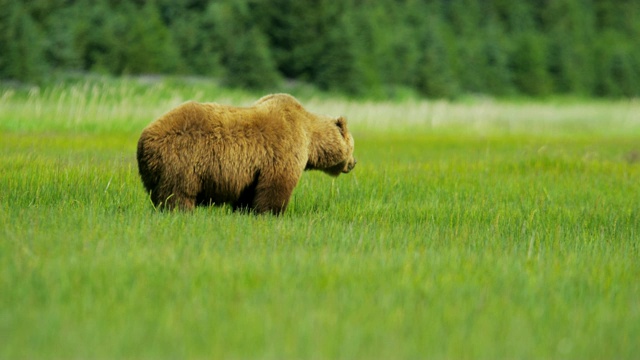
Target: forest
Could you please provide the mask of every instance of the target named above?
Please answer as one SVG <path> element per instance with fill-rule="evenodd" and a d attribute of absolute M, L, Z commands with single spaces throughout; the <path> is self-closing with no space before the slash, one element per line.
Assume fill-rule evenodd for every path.
<path fill-rule="evenodd" d="M 631 0 L 264 0 L 0 0 L 0 79 L 21 83 L 42 83 L 59 74 L 94 73 L 113 75 L 157 74 L 210 77 L 219 81 L 225 86 L 249 89 L 268 89 L 284 82 L 310 83 L 319 89 L 357 97 L 391 97 L 400 92 L 410 92 L 428 98 L 453 98 L 466 94 L 541 97 L 566 94 L 584 97 L 624 98 L 640 96 L 640 1 Z"/>

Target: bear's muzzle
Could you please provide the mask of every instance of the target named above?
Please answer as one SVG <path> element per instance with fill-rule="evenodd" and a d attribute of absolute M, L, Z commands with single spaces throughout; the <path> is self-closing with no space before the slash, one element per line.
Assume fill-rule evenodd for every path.
<path fill-rule="evenodd" d="M 355 166 L 357 162 L 357 161 L 354 157 L 353 162 L 348 162 L 346 167 L 344 168 L 342 172 L 345 173 L 349 173 Z"/>

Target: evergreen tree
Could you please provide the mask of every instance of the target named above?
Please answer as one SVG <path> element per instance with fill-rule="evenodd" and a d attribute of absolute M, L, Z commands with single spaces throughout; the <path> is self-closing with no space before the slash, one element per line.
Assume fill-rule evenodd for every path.
<path fill-rule="evenodd" d="M 0 77 L 28 81 L 36 81 L 41 78 L 47 65 L 43 60 L 44 46 L 44 38 L 37 25 L 34 21 L 21 2 L 17 2 L 9 0 L 2 0 L 0 3 L 1 12 L 0 10 Z"/>
<path fill-rule="evenodd" d="M 279 78 L 266 38 L 252 19 L 249 4 L 245 1 L 230 0 L 212 4 L 207 10 L 208 16 L 212 17 L 214 25 L 213 33 L 217 51 L 221 54 L 221 62 L 225 70 L 224 79 L 227 84 L 234 86 L 252 88 L 267 88 L 275 86 L 279 80 Z"/>
<path fill-rule="evenodd" d="M 358 46 L 354 29 L 348 21 L 346 16 L 342 16 L 336 23 L 335 26 L 331 27 L 326 34 L 323 42 L 324 48 L 321 55 L 317 60 L 317 71 L 315 81 L 320 87 L 324 89 L 342 91 L 352 95 L 364 95 L 367 91 L 369 85 L 365 71 L 365 66 L 362 62 L 362 58 Z"/>
<path fill-rule="evenodd" d="M 549 52 L 550 70 L 555 82 L 555 90 L 562 93 L 571 93 L 585 95 L 593 94 L 595 82 L 594 74 L 595 70 L 593 45 L 595 41 L 595 15 L 589 0 L 559 0 L 549 3 L 545 13 L 547 26 L 546 30 L 550 43 Z"/>
<path fill-rule="evenodd" d="M 52 9 L 43 20 L 44 31 L 49 35 L 45 38 L 44 53 L 45 59 L 50 67 L 54 69 L 77 70 L 81 69 L 82 65 L 82 55 L 77 47 L 76 40 L 79 25 L 83 20 L 83 14 L 80 10 L 79 5 Z M 76 21 L 68 21 L 73 18 Z"/>
<path fill-rule="evenodd" d="M 171 26 L 171 30 L 184 64 L 184 72 L 191 74 L 198 74 L 212 76 L 221 76 L 224 71 L 221 61 L 221 54 L 217 48 L 215 36 L 213 32 L 215 27 L 214 18 L 206 12 L 185 11 L 181 15 L 172 19 Z"/>
<path fill-rule="evenodd" d="M 598 63 L 596 94 L 602 96 L 609 96 L 618 97 L 625 96 L 630 97 L 640 95 L 640 67 L 638 67 L 638 59 L 634 59 L 634 53 L 635 47 L 631 44 L 626 42 L 621 34 L 614 30 L 608 30 L 600 35 L 597 44 L 597 65 Z"/>
<path fill-rule="evenodd" d="M 457 59 L 454 70 L 462 92 L 482 93 L 486 93 L 483 71 L 485 70 L 486 56 L 484 46 L 486 41 L 482 35 L 483 28 L 481 21 L 481 6 L 480 2 L 473 0 L 452 0 L 444 3 L 448 4 L 444 7 L 449 11 L 445 13 L 446 18 L 450 23 L 456 39 L 455 58 Z"/>
<path fill-rule="evenodd" d="M 377 65 L 383 84 L 394 86 L 404 86 L 412 88 L 416 88 L 418 80 L 416 74 L 418 73 L 422 63 L 423 49 L 423 44 L 419 41 L 425 34 L 418 29 L 419 21 L 412 20 L 416 14 L 421 17 L 423 13 L 416 7 L 407 5 L 404 11 L 396 13 L 388 18 L 389 23 L 384 26 L 378 26 L 382 21 L 376 21 L 372 26 L 381 34 L 375 38 L 386 37 L 386 39 L 377 50 L 375 56 L 378 60 Z M 392 12 L 394 5 L 387 5 L 390 7 L 387 11 Z M 388 30 L 393 28 L 393 32 Z"/>
<path fill-rule="evenodd" d="M 162 21 L 157 8 L 153 2 L 147 2 L 141 9 L 129 9 L 125 6 L 123 15 L 127 23 L 123 36 L 124 40 L 121 45 L 125 63 L 122 72 L 135 74 L 148 73 L 175 73 L 180 67 L 180 56 L 171 34 Z M 126 13 L 131 14 L 126 17 Z"/>
<path fill-rule="evenodd" d="M 451 35 L 446 25 L 442 20 L 436 8 L 431 8 L 430 14 L 427 18 L 427 23 L 422 32 L 421 55 L 417 72 L 415 85 L 420 93 L 431 97 L 444 98 L 455 96 L 458 92 L 458 82 L 454 69 L 455 63 L 454 58 L 455 44 Z"/>
<path fill-rule="evenodd" d="M 597 75 L 596 94 L 600 96 L 625 96 L 640 96 L 640 48 L 637 44 L 637 39 L 640 39 L 640 3 L 636 1 L 603 1 L 595 2 L 596 18 L 598 33 L 595 49 L 596 53 Z"/>
<path fill-rule="evenodd" d="M 370 5 L 366 0 L 363 4 L 354 5 L 350 2 L 344 2 L 339 6 L 333 6 L 332 11 L 327 13 L 330 24 L 327 29 L 324 39 L 322 52 L 318 62 L 319 70 L 317 81 L 325 87 L 343 91 L 352 95 L 364 95 L 379 96 L 382 92 L 381 86 L 382 78 L 380 66 L 382 57 L 387 56 L 383 51 L 385 45 L 384 40 L 378 35 L 381 31 L 374 29 L 381 24 L 375 21 L 382 16 L 377 12 L 383 8 L 373 0 Z M 360 6 L 366 7 L 367 11 L 362 11 Z"/>
<path fill-rule="evenodd" d="M 272 0 L 268 2 L 260 2 L 256 10 L 262 20 L 261 25 L 268 39 L 278 71 L 288 78 L 295 78 L 305 81 L 311 81 L 317 77 L 318 62 L 322 58 L 327 31 L 336 24 L 332 23 L 333 9 L 341 3 L 324 0 L 312 1 L 286 0 Z"/>
<path fill-rule="evenodd" d="M 519 91 L 527 95 L 538 96 L 544 96 L 550 94 L 552 83 L 548 71 L 547 52 L 543 37 L 533 31 L 520 34 L 514 40 L 514 49 L 511 58 L 511 66 L 513 73 L 515 85 Z"/>
<path fill-rule="evenodd" d="M 64 1 L 42 0 L 0 0 L 0 77 L 36 82 L 52 70 L 86 70 L 113 74 L 166 73 L 187 73 L 221 77 L 229 85 L 253 88 L 268 88 L 277 84 L 281 76 L 315 84 L 321 88 L 357 95 L 380 96 L 388 89 L 406 86 L 427 96 L 452 97 L 460 93 L 483 93 L 501 96 L 517 92 L 533 96 L 555 93 L 606 96 L 639 96 L 640 78 L 640 2 L 632 0 L 349 0 L 267 0 L 78 0 Z"/>
<path fill-rule="evenodd" d="M 76 30 L 76 47 L 81 54 L 82 69 L 105 73 L 120 74 L 124 72 L 125 66 L 125 57 L 122 49 L 127 25 L 126 19 L 120 11 L 116 11 L 110 7 L 107 1 L 103 0 L 96 0 L 95 2 L 85 1 L 79 2 L 80 13 L 84 13 L 84 21 L 80 21 Z"/>
<path fill-rule="evenodd" d="M 484 92 L 495 95 L 506 95 L 513 92 L 512 79 L 512 73 L 509 65 L 510 45 L 508 37 L 503 31 L 500 23 L 494 13 L 490 14 L 485 20 L 487 21 L 481 34 L 482 34 L 482 67 L 477 69 L 481 74 L 484 87 Z"/>
<path fill-rule="evenodd" d="M 111 5 L 106 1 L 97 1 L 80 5 L 87 21 L 82 22 L 76 31 L 76 42 L 81 52 L 85 69 L 114 74 L 169 73 L 176 73 L 180 67 L 180 55 L 171 34 L 162 21 L 157 8 L 154 3 L 150 2 L 139 8 L 130 2 L 123 2 L 116 5 Z"/>

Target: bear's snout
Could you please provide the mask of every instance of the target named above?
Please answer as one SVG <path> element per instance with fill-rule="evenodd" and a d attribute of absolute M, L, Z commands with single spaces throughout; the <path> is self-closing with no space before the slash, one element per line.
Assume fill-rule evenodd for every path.
<path fill-rule="evenodd" d="M 348 162 L 347 165 L 343 171 L 343 173 L 349 173 L 354 168 L 357 163 L 357 161 L 354 157 L 353 161 Z"/>

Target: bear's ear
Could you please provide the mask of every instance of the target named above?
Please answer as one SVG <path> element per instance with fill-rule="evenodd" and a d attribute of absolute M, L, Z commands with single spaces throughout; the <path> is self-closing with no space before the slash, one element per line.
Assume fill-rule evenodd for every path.
<path fill-rule="evenodd" d="M 346 120 L 344 117 L 340 116 L 335 120 L 336 122 L 337 127 L 339 128 L 342 135 L 345 136 L 347 131 L 346 130 Z"/>

